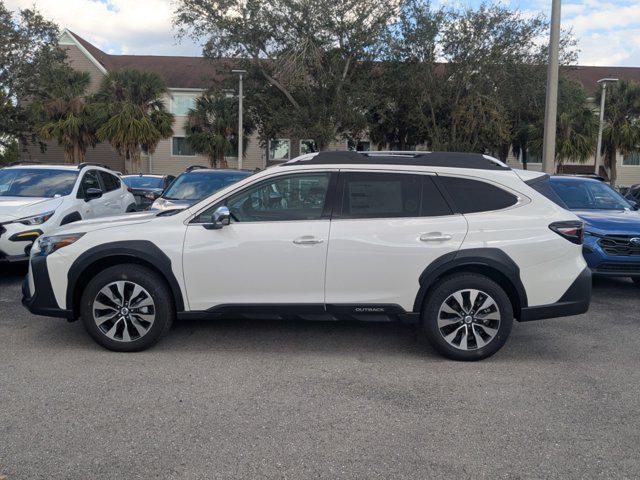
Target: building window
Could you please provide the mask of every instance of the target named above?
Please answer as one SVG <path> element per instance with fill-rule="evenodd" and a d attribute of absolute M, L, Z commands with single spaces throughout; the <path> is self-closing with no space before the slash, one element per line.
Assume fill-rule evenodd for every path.
<path fill-rule="evenodd" d="M 269 141 L 269 160 L 277 161 L 288 160 L 290 157 L 290 139 L 273 139 Z"/>
<path fill-rule="evenodd" d="M 632 166 L 640 166 L 640 152 L 636 151 L 635 151 L 623 156 L 623 165 Z"/>
<path fill-rule="evenodd" d="M 177 116 L 186 116 L 189 110 L 195 107 L 195 101 L 198 95 L 192 94 L 173 94 L 171 98 L 171 113 Z"/>
<path fill-rule="evenodd" d="M 349 151 L 370 151 L 371 149 L 371 142 L 369 141 L 358 141 L 348 140 L 347 145 Z"/>
<path fill-rule="evenodd" d="M 185 137 L 172 137 L 172 156 L 195 156 L 195 153 L 186 141 Z"/>
<path fill-rule="evenodd" d="M 317 152 L 318 150 L 316 146 L 315 141 L 311 139 L 307 139 L 303 140 L 300 140 L 300 155 Z"/>
<path fill-rule="evenodd" d="M 527 151 L 527 163 L 530 164 L 541 164 L 542 162 L 542 155 L 540 154 L 533 154 L 528 148 Z M 520 159 L 522 163 L 522 152 L 521 154 L 521 158 Z"/>

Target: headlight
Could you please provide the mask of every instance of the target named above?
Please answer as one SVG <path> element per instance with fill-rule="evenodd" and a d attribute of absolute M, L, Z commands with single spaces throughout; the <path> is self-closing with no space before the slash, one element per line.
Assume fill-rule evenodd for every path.
<path fill-rule="evenodd" d="M 51 211 L 49 212 L 33 216 L 22 218 L 14 221 L 14 223 L 20 223 L 26 225 L 39 225 L 44 223 L 54 215 L 55 211 Z"/>
<path fill-rule="evenodd" d="M 48 236 L 40 237 L 34 245 L 33 250 L 38 252 L 41 256 L 46 256 L 58 250 L 74 243 L 84 236 L 84 233 L 77 233 L 75 234 L 69 234 Z"/>

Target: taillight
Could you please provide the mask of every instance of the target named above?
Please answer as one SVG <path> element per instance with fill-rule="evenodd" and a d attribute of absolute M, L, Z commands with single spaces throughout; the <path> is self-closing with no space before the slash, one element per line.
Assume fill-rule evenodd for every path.
<path fill-rule="evenodd" d="M 584 224 L 579 221 L 564 221 L 562 222 L 555 222 L 549 225 L 550 229 L 569 241 L 575 244 L 581 245 L 583 243 L 584 235 Z"/>
<path fill-rule="evenodd" d="M 133 193 L 133 191 L 131 187 L 128 187 L 127 189 L 129 193 Z"/>

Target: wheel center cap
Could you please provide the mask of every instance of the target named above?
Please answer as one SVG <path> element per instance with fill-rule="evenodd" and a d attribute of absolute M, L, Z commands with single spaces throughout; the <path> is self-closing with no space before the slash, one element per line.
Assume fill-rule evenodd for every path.
<path fill-rule="evenodd" d="M 121 312 L 120 310 L 121 315 L 128 315 L 129 313 L 129 309 L 125 307 L 121 308 Z"/>
<path fill-rule="evenodd" d="M 471 324 L 473 320 L 473 317 L 469 315 L 468 315 L 464 317 L 464 322 L 467 324 Z"/>

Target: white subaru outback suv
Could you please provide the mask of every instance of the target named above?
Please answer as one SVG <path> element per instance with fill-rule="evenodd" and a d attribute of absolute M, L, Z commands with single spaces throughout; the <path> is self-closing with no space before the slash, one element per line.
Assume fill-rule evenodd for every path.
<path fill-rule="evenodd" d="M 434 348 L 451 359 L 476 360 L 490 356 L 505 344 L 514 320 L 525 321 L 579 314 L 588 310 L 592 281 L 581 252 L 582 226 L 576 217 L 530 188 L 516 172 L 494 158 L 476 154 L 408 152 L 324 152 L 305 155 L 232 184 L 185 210 L 142 213 L 102 220 L 78 222 L 39 239 L 32 250 L 29 274 L 23 285 L 23 303 L 32 313 L 81 320 L 89 334 L 102 346 L 116 351 L 138 351 L 153 345 L 169 328 L 174 319 L 203 319 L 250 314 L 270 314 L 282 316 L 401 320 L 416 323 Z"/>
<path fill-rule="evenodd" d="M 27 261 L 29 257 L 29 251 L 35 239 L 57 227 L 85 219 L 120 214 L 135 208 L 135 199 L 117 175 L 108 169 L 98 165 L 84 163 L 79 165 L 52 165 L 34 164 L 16 165 L 0 169 L 0 263 Z"/>

